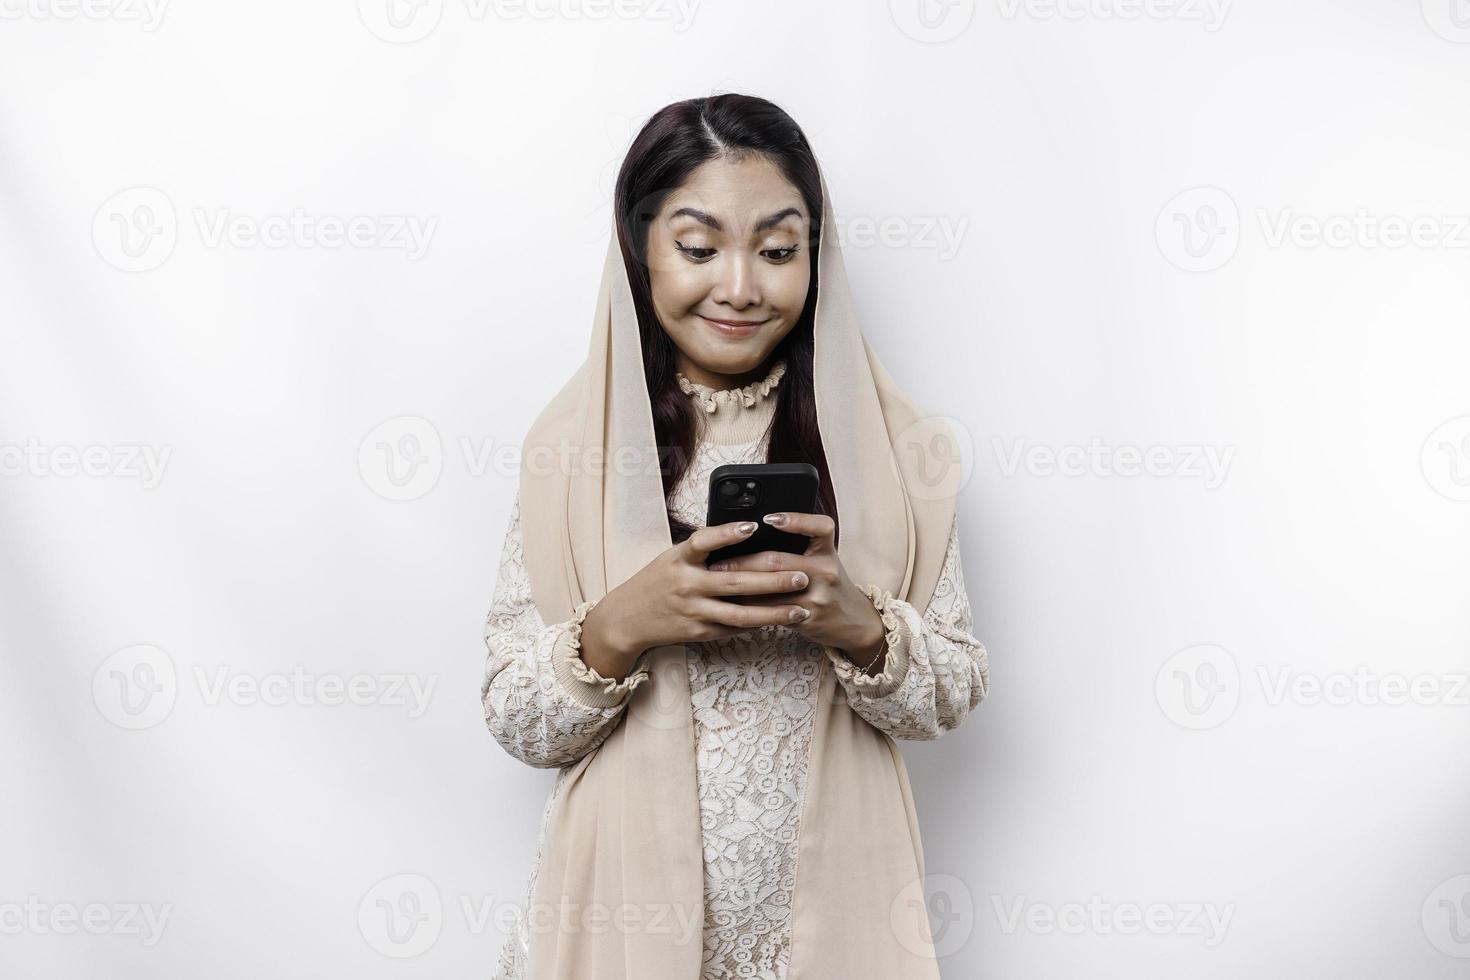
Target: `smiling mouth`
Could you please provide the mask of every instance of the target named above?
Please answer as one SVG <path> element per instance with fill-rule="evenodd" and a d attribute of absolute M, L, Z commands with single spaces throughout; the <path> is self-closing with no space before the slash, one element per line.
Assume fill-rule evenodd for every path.
<path fill-rule="evenodd" d="M 746 335 L 750 333 L 767 321 L 763 320 L 729 320 L 712 318 L 700 315 L 700 318 L 711 324 L 722 332 L 731 334 Z"/>

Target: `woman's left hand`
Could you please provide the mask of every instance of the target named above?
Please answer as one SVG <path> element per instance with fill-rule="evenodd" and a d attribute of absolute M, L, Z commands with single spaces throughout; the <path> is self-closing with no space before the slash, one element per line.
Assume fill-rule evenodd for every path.
<path fill-rule="evenodd" d="M 788 626 L 819 644 L 841 649 L 856 663 L 863 666 L 874 660 L 887 641 L 884 624 L 872 602 L 849 577 L 834 547 L 835 522 L 827 515 L 792 512 L 766 514 L 761 520 L 782 530 L 812 538 L 806 552 L 800 555 L 770 550 L 728 559 L 710 566 L 711 571 L 788 571 L 804 573 L 808 579 L 804 591 L 783 593 L 772 597 L 742 596 L 743 604 L 796 604 L 810 611 L 807 619 Z M 874 672 L 882 672 L 882 663 L 875 665 Z"/>

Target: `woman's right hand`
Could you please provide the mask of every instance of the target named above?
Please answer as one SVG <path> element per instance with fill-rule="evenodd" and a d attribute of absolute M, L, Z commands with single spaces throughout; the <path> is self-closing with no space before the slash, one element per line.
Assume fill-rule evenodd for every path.
<path fill-rule="evenodd" d="M 733 522 L 697 529 L 688 539 L 665 550 L 622 584 L 609 592 L 588 613 L 583 623 L 582 659 L 602 676 L 619 679 L 626 676 L 641 653 L 650 648 L 669 644 L 718 640 L 764 626 L 798 623 L 807 611 L 795 604 L 749 605 L 723 600 L 718 596 L 768 595 L 799 592 L 807 588 L 806 576 L 801 572 L 711 571 L 704 566 L 709 553 L 747 538 L 756 528 L 755 522 Z"/>

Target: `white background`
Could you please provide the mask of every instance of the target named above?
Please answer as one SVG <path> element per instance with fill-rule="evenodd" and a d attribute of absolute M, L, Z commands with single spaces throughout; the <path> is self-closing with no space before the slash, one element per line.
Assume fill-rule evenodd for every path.
<path fill-rule="evenodd" d="M 763 0 L 486 7 L 477 0 L 427 0 L 390 22 L 386 2 L 214 4 L 0 0 L 0 626 L 5 681 L 0 684 L 0 973 L 8 977 L 486 977 L 503 941 L 495 922 L 521 899 L 551 773 L 521 767 L 486 734 L 479 709 L 482 635 L 526 425 L 582 359 L 607 239 L 612 181 L 629 139 L 649 113 L 674 99 L 735 89 L 775 99 L 808 131 L 832 187 L 864 330 L 897 380 L 927 408 L 959 419 L 972 441 L 959 521 L 977 634 L 991 650 L 993 694 L 962 727 L 935 743 L 904 743 L 920 811 L 945 978 L 1464 977 L 1470 969 L 1469 603 L 1470 451 L 1468 8 L 1450 2 L 1097 0 L 788 4 Z M 409 942 L 386 933 L 382 907 L 410 891 L 429 902 Z M 312 682 L 269 705 L 247 687 L 301 669 Z M 248 235 L 298 211 L 313 230 L 266 246 Z M 363 683 L 367 704 L 320 704 L 332 684 Z M 168 913 L 161 935 L 141 931 L 128 906 Z M 1127 447 L 1156 448 L 1153 475 L 1128 470 Z M 357 217 L 359 240 L 337 245 L 331 226 Z M 167 452 L 160 474 L 132 456 Z"/>

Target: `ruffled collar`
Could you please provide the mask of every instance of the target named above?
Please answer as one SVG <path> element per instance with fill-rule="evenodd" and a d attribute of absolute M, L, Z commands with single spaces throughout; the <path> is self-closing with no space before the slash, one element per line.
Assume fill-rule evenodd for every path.
<path fill-rule="evenodd" d="M 734 411 L 753 407 L 765 399 L 778 384 L 786 369 L 786 359 L 780 359 L 773 364 L 765 378 L 742 387 L 718 390 L 692 381 L 681 372 L 676 372 L 676 378 L 681 391 L 695 399 L 707 413 L 714 413 L 723 405 Z"/>

